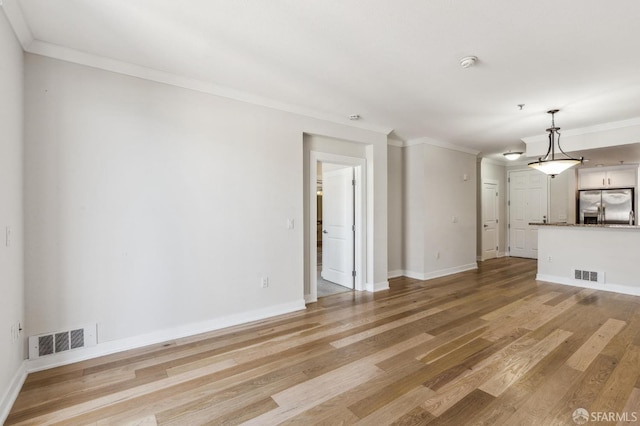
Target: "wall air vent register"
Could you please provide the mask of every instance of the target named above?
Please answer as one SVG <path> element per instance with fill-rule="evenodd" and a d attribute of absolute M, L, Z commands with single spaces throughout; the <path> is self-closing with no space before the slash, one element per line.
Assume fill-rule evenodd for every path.
<path fill-rule="evenodd" d="M 42 357 L 75 349 L 97 345 L 97 324 L 92 324 L 87 326 L 64 331 L 53 332 L 29 337 L 29 359 L 36 359 Z"/>
<path fill-rule="evenodd" d="M 574 268 L 572 271 L 572 278 L 575 280 L 586 281 L 596 283 L 604 284 L 605 275 L 603 271 L 592 271 L 577 269 Z"/>

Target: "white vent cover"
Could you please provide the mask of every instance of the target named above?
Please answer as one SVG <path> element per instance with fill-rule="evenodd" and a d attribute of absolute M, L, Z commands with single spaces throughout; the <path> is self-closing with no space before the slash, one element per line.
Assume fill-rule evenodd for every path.
<path fill-rule="evenodd" d="M 32 336 L 29 337 L 29 359 L 36 359 L 41 357 L 84 347 L 93 346 L 97 345 L 97 324 L 94 323 L 83 327 L 67 330 Z"/>

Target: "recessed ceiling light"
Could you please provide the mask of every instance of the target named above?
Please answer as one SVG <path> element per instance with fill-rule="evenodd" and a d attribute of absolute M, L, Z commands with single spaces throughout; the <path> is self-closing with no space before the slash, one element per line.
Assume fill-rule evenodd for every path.
<path fill-rule="evenodd" d="M 475 56 L 469 56 L 462 58 L 460 61 L 460 65 L 464 68 L 468 68 L 474 66 L 478 60 L 479 59 Z"/>
<path fill-rule="evenodd" d="M 349 114 L 349 119 L 352 120 L 359 120 L 361 118 L 360 115 L 356 114 L 351 114 L 350 116 Z"/>

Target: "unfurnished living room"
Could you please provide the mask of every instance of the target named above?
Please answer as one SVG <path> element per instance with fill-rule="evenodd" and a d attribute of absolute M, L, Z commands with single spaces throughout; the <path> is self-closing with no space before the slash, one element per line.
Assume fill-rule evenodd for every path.
<path fill-rule="evenodd" d="M 527 425 L 640 424 L 640 229 L 637 223 L 640 151 L 640 2 L 580 0 L 374 1 L 141 0 L 0 0 L 0 423 L 7 425 L 313 425 Z"/>

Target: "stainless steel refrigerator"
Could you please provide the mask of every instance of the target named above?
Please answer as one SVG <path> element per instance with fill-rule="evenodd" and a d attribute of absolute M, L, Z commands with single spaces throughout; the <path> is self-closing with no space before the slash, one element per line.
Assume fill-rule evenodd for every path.
<path fill-rule="evenodd" d="M 578 190 L 578 203 L 577 214 L 579 223 L 584 224 L 635 224 L 634 199 L 634 188 L 622 188 L 620 189 L 586 190 Z"/>

